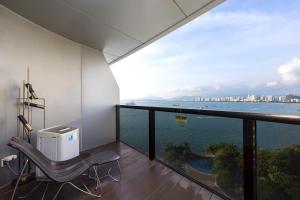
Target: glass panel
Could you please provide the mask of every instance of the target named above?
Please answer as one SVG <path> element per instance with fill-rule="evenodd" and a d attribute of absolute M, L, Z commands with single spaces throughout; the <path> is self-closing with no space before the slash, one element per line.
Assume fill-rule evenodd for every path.
<path fill-rule="evenodd" d="M 259 200 L 300 200 L 300 125 L 291 125 L 278 123 L 264 122 L 257 122 L 257 177 L 257 191 Z"/>
<path fill-rule="evenodd" d="M 243 139 L 242 128 L 242 120 L 218 117 L 214 117 L 195 115 L 176 113 L 160 112 L 156 112 L 156 157 L 167 164 L 185 174 L 195 179 L 228 196 L 233 199 L 243 199 L 243 168 L 242 143 Z"/>
<path fill-rule="evenodd" d="M 148 122 L 148 115 L 149 115 L 147 110 L 132 109 L 126 108 L 120 108 L 120 140 L 138 149 L 147 154 L 148 154 L 149 136 L 148 131 L 149 127 Z"/>

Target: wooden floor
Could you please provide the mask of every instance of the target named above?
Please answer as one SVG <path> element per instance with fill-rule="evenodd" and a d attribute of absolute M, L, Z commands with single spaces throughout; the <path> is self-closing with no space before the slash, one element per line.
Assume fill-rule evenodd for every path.
<path fill-rule="evenodd" d="M 192 182 L 156 161 L 149 161 L 147 157 L 126 145 L 122 143 L 114 143 L 90 150 L 91 153 L 106 150 L 112 150 L 120 154 L 121 158 L 120 163 L 122 174 L 121 182 L 114 182 L 108 178 L 103 180 L 103 196 L 99 199 L 106 200 L 176 200 L 220 200 L 222 199 L 207 190 Z M 97 199 L 78 192 L 69 186 L 65 186 L 57 199 L 66 200 L 80 200 Z M 49 186 L 45 199 L 51 199 L 59 186 L 58 184 L 53 184 Z M 0 200 L 10 199 L 12 188 L 10 187 L 0 191 Z M 33 193 L 28 199 L 41 199 L 44 189 L 46 185 L 42 185 L 39 190 Z M 19 196 L 28 192 L 37 182 L 33 182 L 25 186 L 22 186 L 18 192 Z M 95 183 L 90 181 L 87 177 L 81 179 L 87 184 L 92 185 Z M 120 176 L 115 166 L 113 174 Z M 73 183 L 81 184 L 78 180 Z"/>

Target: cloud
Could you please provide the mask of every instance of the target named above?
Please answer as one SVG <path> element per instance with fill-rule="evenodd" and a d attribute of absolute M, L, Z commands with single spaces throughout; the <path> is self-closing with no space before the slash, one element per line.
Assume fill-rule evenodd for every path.
<path fill-rule="evenodd" d="M 284 3 L 284 6 L 273 5 L 270 7 L 268 3 L 260 0 L 247 0 L 241 4 L 239 0 L 232 0 L 220 7 L 214 9 L 139 51 L 112 66 L 113 72 L 119 84 L 122 98 L 137 98 L 151 95 L 163 97 L 198 95 L 208 96 L 250 94 L 279 94 L 291 93 L 300 94 L 300 86 L 294 83 L 300 83 L 299 68 L 289 67 L 291 65 L 299 65 L 299 58 L 284 65 L 286 58 L 292 58 L 298 55 L 300 41 L 299 0 L 293 0 L 297 3 Z"/>
<path fill-rule="evenodd" d="M 300 82 L 300 59 L 298 58 L 294 58 L 294 59 L 286 64 L 282 65 L 278 68 L 278 72 L 281 74 L 283 83 L 287 85 L 291 85 L 296 84 Z"/>
<path fill-rule="evenodd" d="M 192 86 L 188 87 L 182 87 L 170 89 L 165 92 L 164 95 L 165 96 L 169 98 L 171 98 L 181 96 L 196 96 L 202 93 L 202 88 L 200 87 L 195 87 Z"/>
<path fill-rule="evenodd" d="M 269 87 L 277 86 L 278 84 L 278 82 L 274 81 L 272 81 L 265 84 Z"/>
<path fill-rule="evenodd" d="M 181 87 L 170 89 L 168 90 L 163 93 L 163 96 L 169 98 L 184 96 L 206 96 L 218 94 L 222 88 L 224 87 L 218 84 L 214 84 L 216 85 L 210 85 L 192 86 Z M 157 94 L 158 96 L 160 95 L 158 94 Z"/>
<path fill-rule="evenodd" d="M 247 12 L 243 11 L 224 11 L 222 12 L 210 12 L 206 14 L 201 18 L 197 19 L 197 23 L 200 25 L 206 26 L 222 26 L 220 25 L 226 26 L 228 25 L 233 26 L 238 25 L 238 26 L 242 25 L 244 26 L 254 24 L 264 23 L 271 20 L 272 18 L 271 16 L 266 14 L 262 12 L 248 11 Z"/>

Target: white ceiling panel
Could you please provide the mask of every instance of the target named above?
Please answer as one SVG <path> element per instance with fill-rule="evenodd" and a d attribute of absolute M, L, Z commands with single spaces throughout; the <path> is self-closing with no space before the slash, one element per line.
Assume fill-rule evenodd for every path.
<path fill-rule="evenodd" d="M 52 31 L 77 42 L 85 44 L 94 48 L 102 50 L 105 49 L 113 50 L 113 54 L 120 56 L 132 49 L 141 44 L 141 43 L 105 25 L 100 21 L 98 21 L 88 16 L 83 13 L 71 8 L 65 3 L 58 0 L 45 1 L 33 0 L 20 1 L 16 0 L 2 1 L 5 6 L 23 16 L 31 21 L 44 27 Z"/>
<path fill-rule="evenodd" d="M 77 9 L 82 11 L 95 18 L 100 20 L 101 18 L 107 24 L 112 27 L 115 28 L 125 34 L 129 35 L 134 38 L 141 42 L 145 42 L 151 38 L 158 33 L 163 31 L 169 27 L 185 17 L 172 0 L 118 0 L 120 1 L 112 0 L 90 0 L 86 1 L 80 0 L 62 0 L 66 1 Z"/>
<path fill-rule="evenodd" d="M 105 57 L 107 62 L 109 63 L 118 58 L 118 56 L 111 55 L 111 54 L 107 52 L 103 52 L 104 57 Z"/>
<path fill-rule="evenodd" d="M 221 2 L 223 0 L 125 0 L 0 0 L 0 3 L 27 19 L 49 30 L 75 41 L 103 51 L 108 62 L 111 63 L 121 59 L 141 48 L 149 44 L 171 31 L 186 23 Z M 209 6 L 201 8 L 209 2 L 214 2 Z"/>

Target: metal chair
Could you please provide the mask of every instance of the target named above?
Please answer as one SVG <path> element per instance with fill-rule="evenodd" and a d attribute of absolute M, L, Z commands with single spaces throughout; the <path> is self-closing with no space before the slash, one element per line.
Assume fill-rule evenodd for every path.
<path fill-rule="evenodd" d="M 39 151 L 30 144 L 20 138 L 12 137 L 9 142 L 8 145 L 18 150 L 24 154 L 27 158 L 18 179 L 12 195 L 11 200 L 13 200 L 15 196 L 18 185 L 23 174 L 28 164 L 29 160 L 33 162 L 50 180 L 57 183 L 61 183 L 61 185 L 55 194 L 52 200 L 55 200 L 63 187 L 68 184 L 81 192 L 82 192 L 93 197 L 101 198 L 102 194 L 102 189 L 100 179 L 97 170 L 97 166 L 111 162 L 117 162 L 120 171 L 120 169 L 118 161 L 121 157 L 115 153 L 111 151 L 100 152 L 99 154 L 84 154 L 76 157 L 69 160 L 63 161 L 54 161 L 49 159 Z M 75 185 L 72 181 L 77 178 L 81 175 L 88 170 L 93 170 L 95 174 L 93 178 L 96 182 L 96 189 L 101 188 L 101 192 L 99 195 L 92 193 L 84 183 L 82 183 L 85 188 L 86 189 L 82 189 Z M 29 196 L 32 192 L 38 188 L 41 184 L 40 183 L 32 189 L 26 196 L 20 198 L 25 198 Z M 42 199 L 44 199 L 49 183 L 48 181 Z"/>

